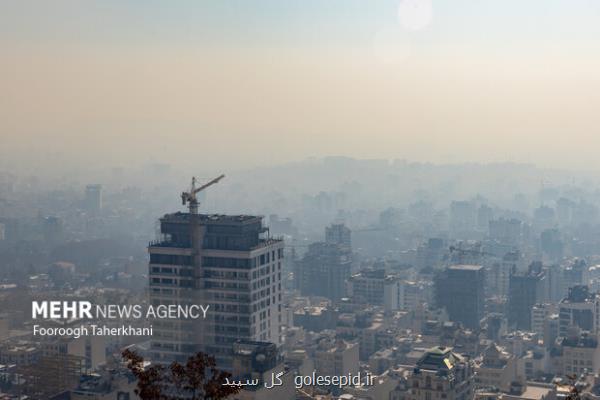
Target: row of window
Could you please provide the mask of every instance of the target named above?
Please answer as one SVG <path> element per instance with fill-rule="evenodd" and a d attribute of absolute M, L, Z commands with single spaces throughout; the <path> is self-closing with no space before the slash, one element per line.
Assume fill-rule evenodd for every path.
<path fill-rule="evenodd" d="M 248 305 L 239 305 L 219 304 L 215 304 L 210 306 L 215 310 L 215 312 L 237 313 L 242 314 L 248 314 L 250 311 L 250 306 Z"/>
<path fill-rule="evenodd" d="M 214 292 L 216 293 L 213 293 L 213 300 L 217 300 L 234 302 L 246 302 L 244 303 L 250 302 L 250 297 L 249 295 L 239 294 L 234 294 L 218 292 Z"/>
<path fill-rule="evenodd" d="M 192 257 L 190 256 L 175 255 L 159 254 L 150 254 L 150 263 L 153 264 L 177 265 L 181 265 L 192 266 Z"/>
<path fill-rule="evenodd" d="M 205 284 L 205 288 L 212 289 L 216 289 L 245 290 L 249 290 L 249 284 L 247 283 L 228 282 L 216 281 L 206 281 Z"/>
<path fill-rule="evenodd" d="M 183 276 L 190 277 L 188 276 L 193 276 L 193 270 L 188 268 L 161 267 L 155 266 L 154 265 L 151 269 L 151 273 L 155 274 L 174 275 Z"/>
<path fill-rule="evenodd" d="M 193 280 L 186 279 L 182 279 L 162 278 L 153 277 L 151 280 L 152 285 L 175 286 L 186 288 L 191 288 L 195 286 Z"/>
<path fill-rule="evenodd" d="M 244 269 L 250 269 L 256 266 L 256 260 L 254 259 L 226 257 L 202 257 L 202 266 L 207 267 L 231 268 Z"/>
<path fill-rule="evenodd" d="M 218 257 L 202 257 L 202 265 L 206 267 L 232 268 L 241 269 L 252 269 L 258 266 L 262 266 L 270 263 L 276 261 L 276 254 L 281 254 L 277 259 L 282 259 L 283 252 L 281 248 L 277 253 L 275 251 L 267 252 L 257 257 L 248 259 L 248 258 Z"/>
<path fill-rule="evenodd" d="M 245 272 L 227 271 L 216 269 L 208 269 L 204 271 L 204 277 L 208 278 L 217 279 L 224 279 L 233 280 L 240 279 L 247 280 L 249 277 L 249 273 Z"/>

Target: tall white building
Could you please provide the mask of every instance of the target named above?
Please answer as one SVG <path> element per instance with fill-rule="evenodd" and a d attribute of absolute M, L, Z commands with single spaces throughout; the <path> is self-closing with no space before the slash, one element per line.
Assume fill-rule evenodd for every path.
<path fill-rule="evenodd" d="M 420 304 L 431 303 L 433 295 L 433 288 L 431 283 L 425 282 L 418 282 L 403 280 L 393 277 L 388 277 L 385 282 L 383 289 L 383 295 L 385 311 L 390 311 L 405 310 L 403 311 L 414 310 Z"/>
<path fill-rule="evenodd" d="M 551 303 L 545 303 L 541 304 L 536 304 L 532 307 L 531 314 L 531 331 L 542 335 L 544 334 L 546 321 L 550 318 L 550 316 L 557 313 L 558 309 L 556 305 Z"/>
<path fill-rule="evenodd" d="M 282 285 L 283 241 L 263 236 L 268 229 L 262 226 L 262 217 L 242 215 L 197 215 L 185 213 L 166 214 L 161 220 L 161 239 L 149 244 L 150 262 L 149 267 L 150 297 L 152 304 L 202 304 L 210 306 L 206 319 L 192 321 L 183 319 L 155 322 L 151 353 L 156 361 L 169 363 L 174 360 L 183 360 L 199 350 L 216 357 L 219 367 L 227 369 L 231 367 L 234 342 L 239 339 L 274 343 L 279 346 L 281 342 Z"/>

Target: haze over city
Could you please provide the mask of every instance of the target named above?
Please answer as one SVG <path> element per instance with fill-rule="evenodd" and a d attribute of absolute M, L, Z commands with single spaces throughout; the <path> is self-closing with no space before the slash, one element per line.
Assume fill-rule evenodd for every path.
<path fill-rule="evenodd" d="M 0 6 L 1 79 L 0 136 L 3 165 L 48 171 L 132 166 L 158 160 L 200 169 L 209 168 L 225 157 L 230 168 L 246 168 L 334 155 L 441 163 L 521 161 L 547 167 L 590 170 L 599 167 L 595 149 L 599 145 L 597 104 L 600 91 L 598 47 L 600 7 L 595 1 L 458 1 L 448 2 L 408 1 L 403 11 L 398 2 L 353 0 L 324 2 L 235 1 L 225 2 L 157 2 L 107 1 L 2 2 Z"/>
<path fill-rule="evenodd" d="M 600 2 L 591 0 L 388 0 L 42 1 L 0 1 L 0 400 L 495 400 L 600 400 L 600 115 Z"/>

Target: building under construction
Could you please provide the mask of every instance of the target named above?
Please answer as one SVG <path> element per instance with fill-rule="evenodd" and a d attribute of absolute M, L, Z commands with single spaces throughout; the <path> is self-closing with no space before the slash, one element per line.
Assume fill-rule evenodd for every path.
<path fill-rule="evenodd" d="M 219 368 L 231 368 L 233 343 L 239 339 L 273 342 L 280 345 L 281 323 L 283 240 L 270 238 L 268 229 L 262 225 L 262 217 L 243 215 L 216 215 L 198 214 L 195 194 L 210 183 L 195 190 L 195 180 L 191 190 L 182 194 L 182 200 L 189 205 L 189 212 L 168 214 L 160 219 L 160 238 L 149 245 L 150 261 L 149 267 L 150 297 L 152 304 L 204 304 L 210 306 L 206 320 L 164 320 L 155 322 L 151 353 L 154 361 L 168 363 L 177 360 L 182 361 L 195 352 L 202 351 L 216 357 Z"/>
<path fill-rule="evenodd" d="M 79 381 L 80 376 L 85 372 L 84 365 L 84 358 L 67 354 L 58 354 L 53 356 L 45 356 L 35 363 L 18 367 L 16 373 L 15 382 L 17 382 L 17 392 L 32 399 L 39 400 L 46 400 L 58 395 L 76 386 Z"/>

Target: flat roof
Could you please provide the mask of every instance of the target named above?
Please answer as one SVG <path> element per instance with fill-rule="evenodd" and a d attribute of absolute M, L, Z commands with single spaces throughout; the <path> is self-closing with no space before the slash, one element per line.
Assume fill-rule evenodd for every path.
<path fill-rule="evenodd" d="M 450 266 L 449 269 L 456 270 L 474 270 L 472 271 L 480 270 L 484 267 L 480 265 L 452 265 L 454 266 Z"/>
<path fill-rule="evenodd" d="M 198 221 L 202 223 L 209 224 L 214 223 L 241 224 L 258 222 L 262 221 L 263 216 L 248 215 L 242 214 L 236 215 L 214 214 L 197 214 Z M 180 223 L 188 223 L 190 219 L 190 213 L 177 212 L 175 213 L 165 214 L 161 219 L 169 222 Z"/>
<path fill-rule="evenodd" d="M 528 384 L 524 392 L 520 396 L 521 399 L 539 400 L 548 395 L 551 390 L 550 388 L 540 386 L 536 386 Z"/>

